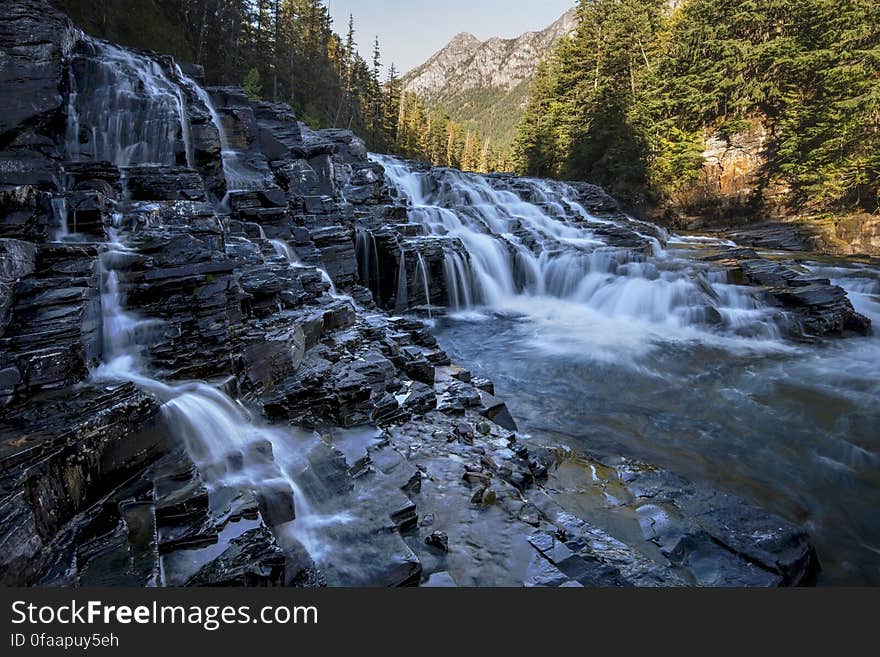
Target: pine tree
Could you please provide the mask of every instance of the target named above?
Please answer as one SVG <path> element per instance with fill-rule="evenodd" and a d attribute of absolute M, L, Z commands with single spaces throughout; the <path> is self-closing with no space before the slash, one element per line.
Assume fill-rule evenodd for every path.
<path fill-rule="evenodd" d="M 258 69 L 252 68 L 245 77 L 243 83 L 243 87 L 248 97 L 253 100 L 261 100 L 262 86 Z"/>
<path fill-rule="evenodd" d="M 398 141 L 398 121 L 400 112 L 401 96 L 401 88 L 397 69 L 393 62 L 389 67 L 385 83 L 383 103 L 383 131 L 386 135 L 388 146 L 396 145 Z"/>

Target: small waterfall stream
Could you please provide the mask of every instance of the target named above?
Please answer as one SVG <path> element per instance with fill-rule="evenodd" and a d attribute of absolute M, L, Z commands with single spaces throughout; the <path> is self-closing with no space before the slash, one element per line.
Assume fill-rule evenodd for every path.
<path fill-rule="evenodd" d="M 83 35 L 69 70 L 69 100 L 67 112 L 66 148 L 68 160 L 106 161 L 122 166 L 146 164 L 174 166 L 179 143 L 183 140 L 191 166 L 191 150 L 188 143 L 189 126 L 184 99 L 178 86 L 173 83 L 157 61 L 148 57 L 139 56 L 123 48 Z"/>
<path fill-rule="evenodd" d="M 418 273 L 420 274 L 421 282 L 423 289 L 428 316 L 429 320 L 432 319 L 432 313 L 430 297 L 430 290 L 429 279 L 423 255 L 419 252 L 417 252 Z"/>
<path fill-rule="evenodd" d="M 374 156 L 407 208 L 406 244 L 439 246 L 443 277 L 447 313 L 434 323 L 438 341 L 455 362 L 468 363 L 473 372 L 492 379 L 525 435 L 553 446 L 564 444 L 585 452 L 643 460 L 747 498 L 804 524 L 819 548 L 828 582 L 879 582 L 880 526 L 876 512 L 880 457 L 878 422 L 880 334 L 804 344 L 786 339 L 789 317 L 758 289 L 730 281 L 728 270 L 712 262 L 719 250 L 736 245 L 727 240 L 698 236 L 674 236 L 623 216 L 612 219 L 592 216 L 579 202 L 575 188 L 555 181 L 511 179 L 420 167 L 391 157 Z M 800 255 L 793 267 L 844 288 L 859 313 L 880 322 L 880 270 L 868 259 L 815 262 Z M 597 518 L 618 503 L 611 497 L 597 501 Z"/>
<path fill-rule="evenodd" d="M 283 548 L 287 537 L 300 542 L 315 560 L 326 550 L 316 528 L 345 518 L 322 516 L 315 512 L 295 477 L 310 467 L 303 448 L 316 440 L 311 432 L 268 427 L 255 420 L 244 406 L 216 388 L 203 382 L 166 383 L 150 376 L 146 348 L 162 324 L 157 320 L 138 317 L 125 309 L 123 275 L 135 253 L 124 244 L 123 212 L 116 212 L 111 226 L 105 226 L 108 237 L 99 259 L 103 360 L 92 374 L 93 380 L 111 382 L 129 381 L 159 399 L 169 431 L 188 452 L 211 493 L 231 489 L 271 504 L 292 496 L 296 519 L 271 528 Z M 79 49 L 70 68 L 70 97 L 67 115 L 67 153 L 70 160 L 109 161 L 119 166 L 123 195 L 117 206 L 120 210 L 130 207 L 125 167 L 136 165 L 158 166 L 175 164 L 176 154 L 185 149 L 188 164 L 192 164 L 192 142 L 184 92 L 154 59 L 82 35 Z M 208 107 L 223 143 L 223 164 L 230 190 L 247 188 L 247 178 L 228 142 L 221 121 L 206 91 L 176 69 L 176 77 Z M 76 226 L 68 227 L 67 204 L 62 196 L 52 202 L 57 225 L 56 240 L 64 240 Z M 273 241 L 273 247 L 294 266 L 300 266 L 287 245 Z M 335 288 L 330 280 L 331 292 L 338 297 Z"/>
<path fill-rule="evenodd" d="M 405 252 L 401 246 L 398 268 L 398 273 L 396 289 L 395 304 L 395 310 L 400 313 L 406 310 L 408 303 L 407 273 Z"/>
<path fill-rule="evenodd" d="M 221 146 L 221 158 L 227 192 L 244 191 L 256 188 L 262 180 L 255 176 L 241 160 L 241 154 L 232 147 L 227 131 L 211 97 L 207 91 L 186 75 L 177 67 L 178 76 L 193 92 L 196 96 L 207 108 L 212 122 L 217 131 Z"/>
<path fill-rule="evenodd" d="M 289 528 L 273 528 L 282 545 L 285 531 L 302 543 L 313 558 L 318 559 L 324 554 L 324 545 L 316 530 L 327 523 L 344 519 L 322 517 L 314 512 L 307 497 L 297 483 L 295 475 L 310 466 L 296 446 L 307 444 L 312 436 L 304 431 L 266 427 L 255 421 L 243 406 L 216 388 L 201 382 L 167 384 L 147 376 L 141 356 L 141 347 L 151 328 L 160 324 L 155 321 L 136 317 L 124 309 L 117 268 L 132 252 L 119 241 L 115 229 L 111 229 L 110 238 L 100 259 L 102 287 L 101 291 L 103 352 L 103 362 L 93 375 L 98 380 L 129 381 L 154 395 L 163 402 L 162 410 L 171 433 L 184 446 L 198 468 L 210 490 L 230 489 L 254 493 L 259 497 L 266 490 L 273 496 L 285 491 L 294 498 L 296 518 Z"/>
<path fill-rule="evenodd" d="M 360 280 L 369 288 L 374 291 L 376 298 L 382 298 L 380 260 L 376 238 L 372 231 L 356 227 L 356 255 Z"/>
<path fill-rule="evenodd" d="M 299 262 L 289 245 L 282 241 L 273 239 L 268 241 L 279 256 L 285 258 L 288 262 L 290 267 L 295 268 L 306 268 L 307 266 Z M 351 296 L 339 293 L 331 276 L 325 269 L 318 267 L 313 267 L 320 275 L 324 283 L 327 287 L 332 298 L 347 301 L 357 308 L 357 305 Z M 263 239 L 265 239 L 265 234 L 261 234 Z"/>
<path fill-rule="evenodd" d="M 66 199 L 62 196 L 57 196 L 52 199 L 53 216 L 55 220 L 56 226 L 53 237 L 54 241 L 63 241 L 70 236 L 70 231 L 68 221 L 68 207 Z"/>

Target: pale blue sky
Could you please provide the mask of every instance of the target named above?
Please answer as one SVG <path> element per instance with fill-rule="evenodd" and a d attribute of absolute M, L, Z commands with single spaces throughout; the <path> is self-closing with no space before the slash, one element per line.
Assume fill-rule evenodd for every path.
<path fill-rule="evenodd" d="M 575 4 L 574 0 L 326 0 L 334 20 L 335 31 L 344 37 L 347 27 L 349 13 L 354 15 L 359 49 L 366 59 L 371 59 L 373 39 L 378 35 L 385 67 L 393 61 L 402 73 L 419 65 L 448 42 L 458 32 L 471 32 L 482 40 L 495 36 L 506 38 L 516 36 L 526 31 L 543 29 Z"/>

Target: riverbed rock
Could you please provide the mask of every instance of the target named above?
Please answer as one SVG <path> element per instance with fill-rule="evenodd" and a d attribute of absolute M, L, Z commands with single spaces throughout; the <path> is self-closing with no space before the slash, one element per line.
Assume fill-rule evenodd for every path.
<path fill-rule="evenodd" d="M 771 297 L 795 315 L 797 324 L 793 329 L 805 337 L 841 336 L 850 334 L 867 335 L 871 330 L 871 320 L 856 312 L 843 289 L 830 283 L 827 279 L 819 279 L 797 271 L 794 267 L 782 263 L 761 259 L 739 260 L 739 266 L 746 280 L 754 284 L 764 286 Z"/>

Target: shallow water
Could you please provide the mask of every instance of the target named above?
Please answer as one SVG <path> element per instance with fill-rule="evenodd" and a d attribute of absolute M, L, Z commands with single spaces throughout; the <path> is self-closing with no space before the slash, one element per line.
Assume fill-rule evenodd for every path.
<path fill-rule="evenodd" d="M 842 585 L 880 585 L 880 417 L 880 337 L 832 340 L 820 345 L 802 345 L 771 338 L 725 336 L 629 317 L 624 313 L 599 313 L 585 305 L 561 299 L 519 296 L 487 312 L 475 309 L 438 320 L 435 330 L 442 346 L 457 361 L 495 382 L 498 395 L 505 398 L 522 431 L 538 442 L 561 442 L 588 453 L 635 457 L 744 497 L 807 527 L 824 565 L 820 583 Z M 856 308 L 880 326 L 880 271 L 859 263 L 838 262 L 834 265 L 807 263 L 814 272 L 846 287 Z"/>

